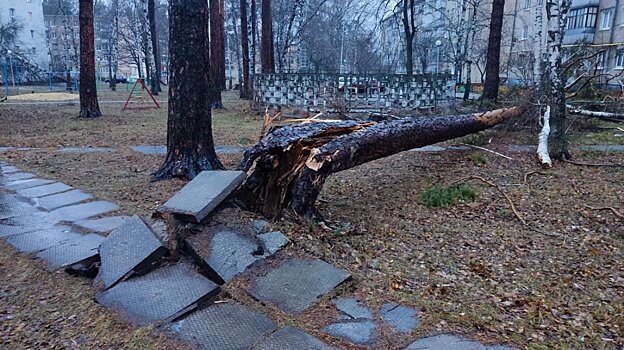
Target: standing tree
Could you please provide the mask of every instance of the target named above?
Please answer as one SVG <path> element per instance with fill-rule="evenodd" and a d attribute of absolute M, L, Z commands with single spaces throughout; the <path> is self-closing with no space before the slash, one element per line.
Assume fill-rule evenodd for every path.
<path fill-rule="evenodd" d="M 262 0 L 262 6 L 261 10 L 262 24 L 261 53 L 261 70 L 263 74 L 271 73 L 275 73 L 275 66 L 273 34 L 271 0 Z"/>
<path fill-rule="evenodd" d="M 241 29 L 241 37 L 242 59 L 242 69 L 243 79 L 242 84 L 240 88 L 240 97 L 244 99 L 250 98 L 251 94 L 250 78 L 249 65 L 249 53 L 248 32 L 247 9 L 247 0 L 240 0 Z"/>
<path fill-rule="evenodd" d="M 167 157 L 161 168 L 153 174 L 154 181 L 175 177 L 191 179 L 204 170 L 224 169 L 214 150 L 211 120 L 211 98 L 210 87 L 208 6 L 206 0 L 170 0 L 169 8 L 170 28 L 169 49 L 170 65 L 169 69 L 170 77 L 167 141 Z"/>
<path fill-rule="evenodd" d="M 96 87 L 94 26 L 93 0 L 80 0 L 79 7 L 80 45 L 80 86 L 79 90 L 80 100 L 80 109 L 79 118 L 93 118 L 102 116 L 98 103 Z"/>
<path fill-rule="evenodd" d="M 151 88 L 153 95 L 158 95 L 160 88 L 161 70 L 161 60 L 159 52 L 158 38 L 158 34 L 156 26 L 156 22 L 155 13 L 156 11 L 155 0 L 148 0 L 148 18 L 150 30 L 151 38 L 152 51 L 154 59 L 154 71 L 152 75 Z"/>
<path fill-rule="evenodd" d="M 408 76 L 413 76 L 413 47 L 414 37 L 416 32 L 415 19 L 415 13 L 414 0 L 402 0 L 402 21 L 404 30 L 406 50 L 406 72 Z"/>
<path fill-rule="evenodd" d="M 225 69 L 224 50 L 223 41 L 224 43 L 224 30 L 222 30 L 223 25 L 220 10 L 220 0 L 210 0 L 210 58 L 211 83 L 210 88 L 211 94 L 212 108 L 217 109 L 224 109 L 221 96 L 222 86 L 225 82 L 221 82 L 222 75 L 220 70 Z"/>
<path fill-rule="evenodd" d="M 486 77 L 484 85 L 483 99 L 495 101 L 497 100 L 499 87 L 500 53 L 502 33 L 504 10 L 505 0 L 493 0 L 492 9 L 492 13 L 490 23 L 490 29 L 487 53 L 486 67 L 485 70 Z"/>

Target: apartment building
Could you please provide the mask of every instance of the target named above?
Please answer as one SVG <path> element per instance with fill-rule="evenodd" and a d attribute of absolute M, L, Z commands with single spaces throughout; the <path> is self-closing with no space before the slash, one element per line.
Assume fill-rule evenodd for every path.
<path fill-rule="evenodd" d="M 18 57 L 22 65 L 28 63 L 42 70 L 48 70 L 50 62 L 50 57 L 48 52 L 44 25 L 42 0 L 0 0 L 0 23 L 16 22 L 21 28 L 18 32 L 16 40 L 5 47 L 2 48 L 3 55 L 7 55 L 7 50 L 11 50 L 11 54 Z"/>

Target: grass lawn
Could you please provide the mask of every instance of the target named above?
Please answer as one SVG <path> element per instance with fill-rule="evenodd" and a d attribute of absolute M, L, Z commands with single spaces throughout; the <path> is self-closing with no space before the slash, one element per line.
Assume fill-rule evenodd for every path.
<path fill-rule="evenodd" d="M 396 349 L 420 335 L 442 332 L 454 332 L 489 343 L 507 343 L 525 349 L 616 349 L 624 346 L 624 222 L 608 211 L 595 211 L 586 207 L 624 207 L 624 174 L 622 168 L 584 167 L 559 162 L 552 170 L 541 170 L 533 153 L 508 153 L 509 140 L 536 140 L 536 135 L 497 130 L 488 134 L 492 141 L 487 147 L 514 157 L 512 161 L 481 151 L 450 151 L 438 153 L 405 152 L 334 175 L 327 182 L 318 202 L 321 213 L 332 222 L 353 224 L 354 230 L 326 230 L 314 222 L 304 225 L 279 220 L 272 225 L 283 230 L 300 249 L 349 270 L 356 280 L 347 290 L 375 309 L 391 300 L 419 308 L 422 324 L 414 333 L 395 342 L 382 333 L 379 347 Z M 79 188 L 120 204 L 126 212 L 147 216 L 185 183 L 179 180 L 149 183 L 150 174 L 165 160 L 163 155 L 142 155 L 127 148 L 133 145 L 162 145 L 166 143 L 166 109 L 121 111 L 119 105 L 102 104 L 104 117 L 94 120 L 77 120 L 78 106 L 0 106 L 0 146 L 35 147 L 42 150 L 0 152 L 0 158 L 20 167 Z M 105 312 L 89 299 L 93 292 L 85 280 L 46 272 L 2 243 L 0 261 L 1 293 L 10 293 L 11 298 L 0 298 L 0 317 L 11 315 L 20 322 L 4 322 L 3 333 L 9 332 L 8 346 L 19 348 L 39 342 L 86 340 L 85 348 L 116 347 L 120 344 L 141 344 L 139 348 L 162 348 L 166 340 L 155 338 L 148 330 L 130 328 L 110 313 Z M 257 139 L 262 119 L 248 111 L 248 105 L 237 100 L 235 93 L 227 93 L 224 100 L 227 110 L 215 112 L 213 117 L 216 145 L 250 145 Z M 458 202 L 443 208 L 425 206 L 421 195 L 436 184 L 442 189 L 453 180 L 475 174 L 497 183 L 507 193 L 524 219 L 533 227 L 551 234 L 541 234 L 522 225 L 514 216 L 506 199 L 495 189 L 477 182 L 469 183 L 477 198 Z M 582 133 L 574 130 L 572 150 L 578 161 L 597 163 L 624 163 L 624 153 L 582 152 L 575 146 L 580 143 L 624 143 L 610 124 L 599 124 Z M 51 332 L 26 332 L 36 325 L 52 323 L 46 309 L 19 306 L 29 305 L 38 297 L 30 291 L 50 288 L 45 295 L 85 322 L 62 322 Z M 295 319 L 267 310 L 282 323 L 292 323 L 318 336 L 324 321 L 305 314 Z M 104 154 L 64 154 L 53 151 L 58 147 L 109 146 L 118 151 Z M 240 155 L 223 156 L 225 167 L 235 168 L 241 159 Z M 123 336 L 111 338 L 112 332 L 124 332 Z M 52 286 L 51 278 L 63 281 Z M 126 92 L 105 97 L 117 98 Z"/>

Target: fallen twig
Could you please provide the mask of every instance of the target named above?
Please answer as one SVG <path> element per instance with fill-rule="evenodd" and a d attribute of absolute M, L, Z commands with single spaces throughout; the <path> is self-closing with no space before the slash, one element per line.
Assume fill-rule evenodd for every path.
<path fill-rule="evenodd" d="M 561 237 L 561 235 L 544 231 L 533 227 L 527 223 L 517 210 L 512 200 L 506 192 L 497 184 L 482 177 L 474 175 L 469 176 L 455 180 L 450 183 L 450 185 L 454 185 L 460 183 L 466 182 L 470 180 L 478 180 L 496 189 L 500 193 L 504 196 L 511 208 L 511 209 L 515 216 L 524 226 L 533 231 L 547 236 L 554 237 Z"/>
<path fill-rule="evenodd" d="M 596 167 L 624 167 L 624 164 L 610 163 L 588 163 L 575 161 L 562 159 L 563 162 L 569 163 L 575 165 L 581 166 Z"/>
<path fill-rule="evenodd" d="M 585 207 L 591 210 L 600 211 L 608 210 L 610 211 L 617 217 L 624 220 L 624 213 L 621 212 L 620 209 L 612 207 L 593 207 L 586 205 Z"/>
<path fill-rule="evenodd" d="M 509 160 L 513 160 L 513 158 L 486 148 L 474 145 L 463 143 L 459 143 L 459 145 L 462 145 L 485 151 L 491 153 Z"/>
<path fill-rule="evenodd" d="M 265 112 L 263 120 L 263 124 L 261 130 L 261 139 L 263 139 L 266 135 L 268 131 L 270 125 L 273 121 L 277 120 L 281 117 L 282 113 L 283 112 L 279 112 L 272 117 L 269 115 L 268 110 L 268 106 L 265 110 Z"/>
<path fill-rule="evenodd" d="M 524 185 L 528 185 L 528 179 L 531 175 L 535 174 L 546 175 L 548 175 L 539 170 L 536 170 L 534 171 L 529 172 L 524 175 L 524 182 L 523 180 Z"/>

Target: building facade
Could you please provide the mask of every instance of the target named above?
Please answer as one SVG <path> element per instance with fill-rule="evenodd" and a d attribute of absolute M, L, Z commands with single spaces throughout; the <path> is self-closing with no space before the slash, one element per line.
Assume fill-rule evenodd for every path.
<path fill-rule="evenodd" d="M 22 64 L 29 64 L 38 69 L 44 71 L 49 70 L 50 56 L 47 49 L 46 34 L 46 30 L 44 22 L 42 0 L 2 0 L 0 3 L 0 23 L 8 23 L 12 21 L 16 22 L 20 27 L 15 40 L 2 50 L 5 55 L 9 49 L 12 55 L 17 56 Z"/>

